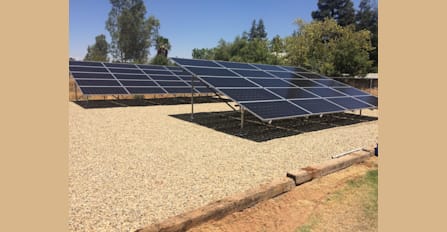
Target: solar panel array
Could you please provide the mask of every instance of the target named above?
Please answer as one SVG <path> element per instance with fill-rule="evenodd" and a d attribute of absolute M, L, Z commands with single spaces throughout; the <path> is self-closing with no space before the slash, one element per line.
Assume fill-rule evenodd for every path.
<path fill-rule="evenodd" d="M 69 69 L 71 74 L 84 95 L 123 95 L 154 94 L 178 94 L 191 93 L 191 75 L 180 68 L 181 67 L 170 66 L 148 65 L 116 63 L 89 62 L 85 61 L 69 61 Z M 212 93 L 211 89 L 198 80 L 194 80 L 195 93 Z"/>
<path fill-rule="evenodd" d="M 255 64 L 193 59 L 170 58 L 176 63 L 199 79 L 219 92 L 227 96 L 263 121 L 330 113 L 343 112 L 347 110 L 352 110 L 370 108 L 377 108 L 377 98 L 358 89 L 302 68 L 286 66 Z"/>

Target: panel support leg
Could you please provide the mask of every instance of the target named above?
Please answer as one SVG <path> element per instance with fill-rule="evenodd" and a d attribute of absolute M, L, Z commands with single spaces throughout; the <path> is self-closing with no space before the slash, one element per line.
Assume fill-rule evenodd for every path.
<path fill-rule="evenodd" d="M 240 109 L 241 115 L 241 120 L 240 125 L 241 131 L 243 129 L 244 125 L 244 109 L 241 105 Z"/>
<path fill-rule="evenodd" d="M 362 110 L 360 108 L 359 115 L 362 116 Z"/>
<path fill-rule="evenodd" d="M 192 122 L 194 119 L 194 75 L 192 75 L 191 78 L 191 118 L 190 116 Z"/>
<path fill-rule="evenodd" d="M 78 97 L 77 90 L 78 86 L 75 84 L 74 83 L 75 93 L 75 101 L 78 101 Z"/>

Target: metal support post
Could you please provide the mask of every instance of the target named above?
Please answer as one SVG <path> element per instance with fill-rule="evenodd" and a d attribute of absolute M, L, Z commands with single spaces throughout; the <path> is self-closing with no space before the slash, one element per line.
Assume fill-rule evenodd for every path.
<path fill-rule="evenodd" d="M 244 126 L 244 109 L 241 105 L 240 109 L 241 113 L 241 119 L 240 126 L 242 130 Z"/>
<path fill-rule="evenodd" d="M 78 101 L 77 86 L 78 87 L 76 84 L 77 83 L 74 84 L 75 92 L 75 101 Z"/>
<path fill-rule="evenodd" d="M 360 108 L 359 115 L 362 116 L 362 110 Z"/>
<path fill-rule="evenodd" d="M 194 120 L 194 75 L 192 75 L 191 78 L 191 121 Z"/>

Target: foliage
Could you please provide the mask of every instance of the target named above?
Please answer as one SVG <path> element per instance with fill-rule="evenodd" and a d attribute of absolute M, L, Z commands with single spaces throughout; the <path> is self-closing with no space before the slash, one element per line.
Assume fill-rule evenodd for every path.
<path fill-rule="evenodd" d="M 192 51 L 192 58 L 197 59 L 207 59 L 209 60 L 214 59 L 215 50 L 214 49 L 202 48 L 203 49 L 194 48 Z"/>
<path fill-rule="evenodd" d="M 163 55 L 156 55 L 151 61 L 150 63 L 156 65 L 170 65 L 170 63 L 167 57 Z"/>
<path fill-rule="evenodd" d="M 248 34 L 248 40 L 261 39 L 266 39 L 267 37 L 267 32 L 266 32 L 264 23 L 262 19 L 259 19 L 258 23 L 256 23 L 256 19 L 252 21 L 252 25 L 249 33 Z M 245 37 L 244 35 L 243 37 Z"/>
<path fill-rule="evenodd" d="M 158 36 L 156 40 L 155 47 L 157 51 L 157 56 L 159 56 L 161 55 L 165 57 L 168 57 L 168 51 L 171 50 L 171 44 L 169 43 L 169 39 L 162 36 Z"/>
<path fill-rule="evenodd" d="M 374 61 L 374 66 L 377 66 L 378 62 L 378 13 L 377 8 L 373 8 L 370 0 L 361 0 L 359 5 L 359 9 L 356 15 L 356 26 L 357 30 L 369 30 L 371 33 L 371 41 L 373 49 L 370 53 L 370 59 Z"/>
<path fill-rule="evenodd" d="M 160 25 L 159 20 L 152 16 L 146 19 L 145 17 L 146 9 L 143 0 L 109 0 L 113 7 L 109 13 L 109 17 L 106 23 L 106 28 L 109 32 L 112 40 L 110 49 L 112 56 L 116 61 L 125 62 L 134 62 L 143 63 L 147 61 L 150 46 L 154 44 L 154 40 L 158 35 L 158 30 Z"/>
<path fill-rule="evenodd" d="M 299 25 L 299 30 L 295 36 L 291 36 L 286 39 L 287 63 L 291 65 L 306 67 L 318 72 L 331 76 L 335 76 L 347 73 L 351 75 L 366 74 L 373 63 L 369 59 L 368 52 L 372 50 L 370 39 L 370 32 L 366 30 L 355 31 L 353 26 L 342 27 L 333 19 L 326 19 L 322 21 L 314 21 L 307 24 L 300 20 L 295 21 Z"/>
<path fill-rule="evenodd" d="M 107 43 L 105 35 L 102 34 L 95 37 L 95 44 L 91 46 L 88 46 L 87 51 L 87 53 L 84 59 L 86 61 L 102 61 L 107 62 L 108 60 L 108 52 L 109 44 Z"/>
<path fill-rule="evenodd" d="M 338 24 L 342 26 L 346 26 L 355 23 L 355 11 L 351 0 L 318 0 L 317 7 L 318 5 L 318 10 L 312 12 L 312 18 L 315 20 L 321 21 L 327 18 L 331 18 L 336 20 Z"/>
<path fill-rule="evenodd" d="M 256 63 L 271 63 L 278 64 L 282 63 L 282 58 L 278 55 L 284 48 L 282 39 L 278 36 L 271 42 L 267 40 L 267 33 L 265 29 L 264 23 L 261 18 L 257 24 L 254 19 L 249 33 L 243 32 L 241 36 L 236 37 L 232 43 L 221 39 L 216 47 L 210 49 L 206 48 L 199 49 L 197 48 L 193 49 L 192 53 L 192 57 L 198 59 L 211 59 L 228 61 Z M 276 54 L 274 55 L 275 50 Z"/>

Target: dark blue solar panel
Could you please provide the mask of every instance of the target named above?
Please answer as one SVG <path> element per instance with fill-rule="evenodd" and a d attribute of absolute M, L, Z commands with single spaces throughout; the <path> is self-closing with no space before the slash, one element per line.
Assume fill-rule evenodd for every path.
<path fill-rule="evenodd" d="M 245 101 L 270 100 L 275 99 L 280 99 L 280 98 L 267 91 L 263 89 L 220 89 L 222 92 L 228 96 L 236 101 L 240 102 Z"/>
<path fill-rule="evenodd" d="M 341 98 L 328 98 L 328 100 L 333 102 L 348 109 L 355 109 L 368 108 L 373 107 L 365 103 L 350 97 L 343 97 Z"/>
<path fill-rule="evenodd" d="M 156 75 L 160 75 L 158 74 L 167 75 L 171 75 L 173 74 L 169 71 L 165 70 L 150 70 L 144 69 L 144 71 L 143 69 L 144 73 L 151 75 L 149 76 Z"/>
<path fill-rule="evenodd" d="M 77 80 L 77 84 L 80 86 L 120 86 L 120 84 L 115 80 Z"/>
<path fill-rule="evenodd" d="M 286 99 L 294 99 L 313 98 L 317 98 L 319 97 L 306 91 L 302 89 L 298 88 L 271 88 L 269 90 L 277 94 Z"/>
<path fill-rule="evenodd" d="M 125 80 L 121 80 L 122 85 L 127 87 L 128 86 L 157 86 L 155 82 L 151 81 L 133 81 Z"/>
<path fill-rule="evenodd" d="M 179 81 L 180 79 L 175 76 L 169 75 L 171 76 L 155 75 L 150 75 L 150 77 L 154 80 L 172 80 Z"/>
<path fill-rule="evenodd" d="M 199 81 L 194 81 L 194 86 L 197 87 L 201 87 L 199 86 L 205 87 L 207 86 L 203 83 Z M 187 81 L 188 84 L 191 85 L 191 81 Z"/>
<path fill-rule="evenodd" d="M 126 79 L 143 80 L 150 80 L 149 77 L 143 74 L 139 75 L 140 74 L 114 74 L 114 75 L 116 78 L 121 80 L 122 79 Z"/>
<path fill-rule="evenodd" d="M 84 72 L 108 72 L 106 68 L 100 67 L 83 67 L 71 66 L 70 65 L 69 70 L 73 72 L 73 71 Z"/>
<path fill-rule="evenodd" d="M 215 77 L 202 77 L 201 79 L 210 84 L 218 88 L 223 87 L 257 87 L 256 85 L 250 82 L 243 78 L 233 78 Z"/>
<path fill-rule="evenodd" d="M 309 99 L 305 100 L 292 100 L 292 102 L 309 111 L 313 113 L 322 113 L 335 112 L 339 112 L 344 111 L 344 109 L 338 106 L 323 99 Z"/>
<path fill-rule="evenodd" d="M 372 105 L 377 107 L 378 105 L 378 98 L 374 96 L 357 96 L 359 97 L 355 97 L 355 98 L 370 104 L 371 105 Z"/>
<path fill-rule="evenodd" d="M 257 64 L 252 64 L 255 66 L 263 70 L 281 71 L 285 71 L 284 70 L 278 67 L 273 65 Z"/>
<path fill-rule="evenodd" d="M 293 79 L 293 78 L 297 79 L 301 79 L 304 77 L 301 77 L 295 74 L 288 72 L 275 72 L 271 71 L 268 73 L 270 73 L 276 76 L 276 77 L 289 79 Z"/>
<path fill-rule="evenodd" d="M 241 76 L 248 77 L 273 77 L 273 76 L 267 73 L 262 71 L 252 70 L 232 70 L 235 72 L 241 75 Z"/>
<path fill-rule="evenodd" d="M 351 87 L 345 88 L 339 88 L 335 87 L 337 88 L 333 88 L 344 93 L 348 95 L 354 96 L 357 95 L 368 95 L 368 94 L 364 92 L 357 89 Z"/>
<path fill-rule="evenodd" d="M 321 80 L 322 79 L 318 80 L 313 80 L 315 81 L 322 84 L 326 86 L 334 87 L 341 86 L 346 86 L 346 84 L 341 83 L 341 82 L 329 79 L 325 79 Z"/>
<path fill-rule="evenodd" d="M 106 63 L 92 62 L 70 61 L 69 69 L 72 70 L 71 74 L 81 88 L 82 93 L 86 95 L 92 95 L 97 94 L 104 95 L 127 94 L 161 94 L 166 93 L 161 86 L 171 87 L 175 87 L 174 92 L 179 93 L 182 91 L 185 93 L 191 93 L 191 87 L 190 83 L 191 75 L 183 70 L 181 67 L 175 66 L 141 65 L 137 65 L 126 63 Z M 206 89 L 200 89 L 200 91 L 209 93 L 210 91 L 205 84 L 196 79 L 194 84 L 196 89 L 201 87 Z M 177 74 L 186 74 L 185 78 L 190 79 L 186 82 L 178 78 Z M 129 93 L 124 90 L 128 89 Z M 87 86 L 91 88 L 83 88 Z"/>
<path fill-rule="evenodd" d="M 245 69 L 256 69 L 256 68 L 248 64 L 244 63 L 227 62 L 223 61 L 218 61 L 218 63 L 228 68 Z"/>
<path fill-rule="evenodd" d="M 185 82 L 181 81 L 157 81 L 157 83 L 161 86 L 188 86 Z"/>
<path fill-rule="evenodd" d="M 69 61 L 69 65 L 71 66 L 73 65 L 88 66 L 99 66 L 103 67 L 103 64 L 99 62 L 95 62 L 81 61 Z"/>
<path fill-rule="evenodd" d="M 187 59 L 177 58 L 176 58 L 172 58 L 174 61 L 181 65 L 190 66 L 198 66 L 215 67 L 221 67 L 212 61 Z"/>
<path fill-rule="evenodd" d="M 263 78 L 247 78 L 250 80 L 254 82 L 263 87 L 294 87 L 293 85 L 287 82 L 275 78 L 271 79 Z"/>
<path fill-rule="evenodd" d="M 125 68 L 132 68 L 136 69 L 137 68 L 136 65 L 132 64 L 115 63 L 114 63 L 105 63 L 104 62 L 105 66 L 110 67 Z"/>
<path fill-rule="evenodd" d="M 316 73 L 309 72 L 302 68 L 297 67 L 256 64 L 216 61 L 221 68 L 210 68 L 217 67 L 215 63 L 211 62 L 208 68 L 206 61 L 201 60 L 181 59 L 173 58 L 172 60 L 178 64 L 188 72 L 192 73 L 199 79 L 207 83 L 213 88 L 229 97 L 241 105 L 246 107 L 248 111 L 252 112 L 262 120 L 268 120 L 324 113 L 340 112 L 346 110 L 342 104 L 351 103 L 351 107 L 360 105 L 364 108 L 370 108 L 369 105 L 358 100 L 353 99 L 345 99 L 351 93 L 359 91 L 359 90 L 344 89 L 343 91 L 338 91 L 333 87 L 347 86 Z M 336 103 L 326 100 L 326 98 L 336 99 L 333 101 L 341 101 L 340 106 Z M 370 102 L 374 103 L 374 98 L 365 99 L 365 102 Z M 252 85 L 260 87 L 247 87 Z"/>
<path fill-rule="evenodd" d="M 203 68 L 189 67 L 187 68 L 196 74 L 196 75 L 209 76 L 237 76 L 237 74 L 235 74 L 226 69 L 210 68 Z"/>
<path fill-rule="evenodd" d="M 163 70 L 167 70 L 163 67 L 165 66 L 151 65 L 137 65 L 139 68 L 144 69 L 150 69 Z M 169 69 L 171 68 L 169 67 L 168 67 Z"/>
<path fill-rule="evenodd" d="M 132 69 L 116 68 L 109 68 L 109 70 L 113 73 L 128 73 L 143 74 L 143 72 L 141 70 L 137 69 Z"/>
<path fill-rule="evenodd" d="M 190 87 L 166 87 L 165 90 L 169 93 L 175 94 L 180 93 L 191 93 L 192 88 Z M 197 92 L 196 90 L 195 92 Z"/>
<path fill-rule="evenodd" d="M 199 88 L 195 88 L 196 91 L 200 93 L 214 93 L 210 88 L 204 87 L 206 88 L 202 87 L 197 87 Z"/>
<path fill-rule="evenodd" d="M 273 102 L 266 102 L 244 103 L 240 103 L 247 109 L 265 120 L 281 118 L 293 117 L 310 114 L 305 111 L 286 101 L 275 101 Z"/>
<path fill-rule="evenodd" d="M 325 87 L 321 85 L 310 80 L 296 79 L 292 80 L 286 80 L 286 81 L 294 84 L 299 87 Z"/>
<path fill-rule="evenodd" d="M 72 72 L 73 77 L 76 79 L 110 79 L 114 79 L 114 78 L 111 74 L 107 73 L 82 73 Z"/>
<path fill-rule="evenodd" d="M 100 95 L 119 94 L 127 94 L 127 93 L 124 88 L 120 87 L 83 87 L 81 86 L 80 88 L 83 94 L 92 95 Z"/>
<path fill-rule="evenodd" d="M 305 77 L 311 79 L 327 79 L 327 78 L 321 75 L 313 73 L 297 73 L 297 74 Z"/>
<path fill-rule="evenodd" d="M 128 91 L 132 94 L 165 94 L 166 92 L 162 89 L 158 87 L 126 87 Z"/>
<path fill-rule="evenodd" d="M 342 96 L 346 96 L 332 89 L 328 88 L 304 88 L 307 90 L 313 93 L 314 93 L 319 96 L 324 97 L 331 97 Z"/>

